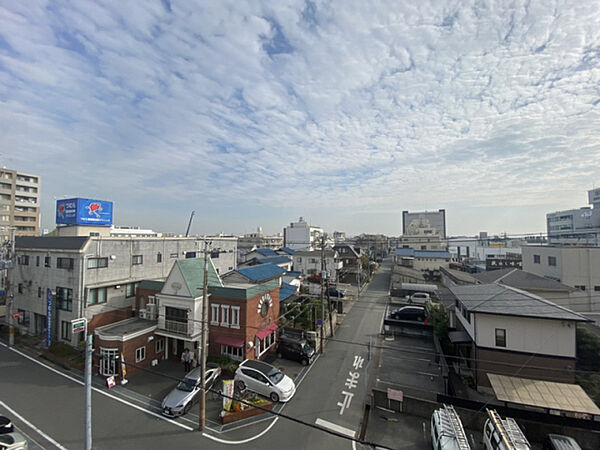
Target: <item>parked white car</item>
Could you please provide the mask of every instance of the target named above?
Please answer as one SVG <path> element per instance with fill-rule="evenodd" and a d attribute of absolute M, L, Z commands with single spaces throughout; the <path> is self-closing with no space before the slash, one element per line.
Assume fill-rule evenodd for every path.
<path fill-rule="evenodd" d="M 421 292 L 417 292 L 408 297 L 408 303 L 423 304 L 427 303 L 430 299 L 430 294 Z"/>
<path fill-rule="evenodd" d="M 293 380 L 273 366 L 262 361 L 252 360 L 246 360 L 241 363 L 236 371 L 234 379 L 237 386 L 240 390 L 248 389 L 252 391 L 267 397 L 274 402 L 287 402 L 295 395 L 296 388 Z"/>

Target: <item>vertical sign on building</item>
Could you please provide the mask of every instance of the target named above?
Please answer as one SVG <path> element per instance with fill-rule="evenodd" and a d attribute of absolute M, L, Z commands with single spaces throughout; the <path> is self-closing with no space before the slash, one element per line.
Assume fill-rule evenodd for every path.
<path fill-rule="evenodd" d="M 46 326 L 46 340 L 45 345 L 47 349 L 51 345 L 52 335 L 52 317 L 53 301 L 52 290 L 47 288 L 47 295 Z"/>

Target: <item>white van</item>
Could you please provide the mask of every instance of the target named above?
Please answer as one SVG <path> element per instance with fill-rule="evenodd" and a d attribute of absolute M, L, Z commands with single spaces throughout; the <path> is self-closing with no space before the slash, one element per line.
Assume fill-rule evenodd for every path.
<path fill-rule="evenodd" d="M 434 411 L 431 418 L 431 430 L 432 448 L 435 450 L 470 450 L 470 446 L 462 425 L 460 418 L 454 409 L 451 405 L 444 405 L 443 408 Z"/>
<path fill-rule="evenodd" d="M 484 424 L 483 433 L 484 446 L 486 450 L 531 450 L 530 444 L 514 419 L 506 417 L 503 420 L 496 411 L 488 409 L 488 418 Z"/>

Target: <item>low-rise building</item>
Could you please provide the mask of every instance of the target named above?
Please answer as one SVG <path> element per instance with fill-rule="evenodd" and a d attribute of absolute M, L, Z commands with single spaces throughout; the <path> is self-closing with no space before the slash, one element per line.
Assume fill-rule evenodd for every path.
<path fill-rule="evenodd" d="M 256 248 L 265 248 L 276 249 L 283 246 L 283 238 L 280 234 L 276 235 L 268 235 L 263 232 L 262 227 L 258 227 L 256 232 L 252 233 L 248 233 L 238 238 L 238 248 L 241 260 L 242 261 L 245 254 Z"/>
<path fill-rule="evenodd" d="M 328 249 L 323 251 L 325 265 L 323 268 L 321 258 L 322 254 L 321 250 L 309 251 L 298 251 L 293 256 L 293 270 L 301 273 L 305 276 L 319 273 L 325 269 L 330 275 L 330 280 L 336 282 L 338 272 L 342 267 L 342 263 L 339 259 L 338 252 Z"/>
<path fill-rule="evenodd" d="M 600 188 L 596 188 L 588 191 L 588 203 L 593 207 L 585 207 L 574 209 L 554 212 L 546 214 L 548 240 L 550 244 L 565 245 L 587 245 L 600 246 Z"/>
<path fill-rule="evenodd" d="M 449 267 L 451 257 L 450 253 L 446 251 L 426 250 L 415 250 L 411 248 L 396 248 L 394 255 L 394 263 L 401 266 L 411 268 L 418 271 L 439 271 L 440 268 L 445 267 Z"/>
<path fill-rule="evenodd" d="M 458 373 L 472 376 L 478 388 L 484 390 L 491 386 L 487 374 L 516 375 L 526 378 L 572 383 L 575 377 L 576 349 L 576 324 L 589 321 L 581 315 L 528 292 L 496 283 L 475 285 L 451 286 L 449 288 L 455 299 L 455 312 L 458 323 L 457 332 L 450 332 L 450 340 L 455 344 L 462 359 L 456 368 Z"/>

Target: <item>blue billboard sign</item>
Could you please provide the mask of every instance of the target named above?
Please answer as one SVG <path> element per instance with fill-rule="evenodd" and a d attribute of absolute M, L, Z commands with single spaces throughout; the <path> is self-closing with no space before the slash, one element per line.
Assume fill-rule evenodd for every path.
<path fill-rule="evenodd" d="M 52 321 L 53 299 L 52 290 L 47 288 L 47 295 L 46 326 L 46 339 L 45 344 L 46 348 L 50 347 L 52 340 L 52 332 L 51 334 L 52 327 L 51 325 Z"/>
<path fill-rule="evenodd" d="M 56 225 L 84 225 L 111 226 L 113 222 L 113 203 L 109 201 L 105 201 L 80 198 L 74 198 L 70 199 L 57 200 L 56 211 Z"/>

